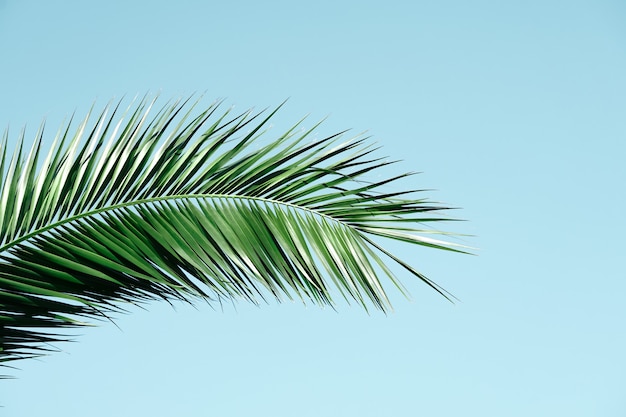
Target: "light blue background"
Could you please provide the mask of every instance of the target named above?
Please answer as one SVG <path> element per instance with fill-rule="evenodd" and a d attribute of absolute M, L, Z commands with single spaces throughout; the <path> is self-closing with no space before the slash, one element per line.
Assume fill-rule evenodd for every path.
<path fill-rule="evenodd" d="M 413 297 L 411 303 L 394 294 L 396 311 L 388 317 L 341 304 L 336 312 L 298 304 L 267 305 L 259 308 L 242 303 L 220 309 L 152 304 L 119 319 L 116 324 L 81 331 L 76 343 L 58 345 L 64 351 L 39 360 L 17 363 L 16 379 L 0 381 L 0 414 L 10 416 L 417 416 L 626 416 L 625 245 L 626 7 L 622 1 L 338 1 L 295 2 L 291 1 L 36 1 L 0 0 L 0 127 L 9 126 L 13 140 L 25 124 L 30 139 L 46 117 L 48 144 L 64 118 L 75 111 L 81 117 L 94 101 L 101 107 L 111 99 L 158 92 L 165 99 L 206 91 L 206 104 L 219 97 L 239 109 L 271 107 L 291 98 L 275 120 L 275 135 L 309 112 L 308 126 L 328 115 L 319 135 L 350 128 L 368 131 L 382 147 L 378 154 L 404 160 L 392 172 L 423 171 L 405 184 L 408 188 L 435 188 L 430 197 L 463 208 L 454 214 L 470 222 L 447 225 L 449 230 L 477 235 L 463 241 L 480 249 L 477 256 L 463 256 L 395 245 L 391 247 L 463 301 L 453 306 L 420 283 L 404 277 Z"/>

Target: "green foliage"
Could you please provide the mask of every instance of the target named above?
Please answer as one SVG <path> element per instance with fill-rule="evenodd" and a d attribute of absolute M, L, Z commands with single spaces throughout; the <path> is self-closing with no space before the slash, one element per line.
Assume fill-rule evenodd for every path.
<path fill-rule="evenodd" d="M 7 157 L 8 134 L 4 135 L 0 168 L 0 362 L 39 355 L 65 336 L 54 334 L 55 329 L 85 325 L 83 319 L 102 319 L 123 308 L 124 304 L 155 299 L 220 302 L 233 298 L 257 302 L 269 299 L 296 299 L 321 305 L 334 305 L 333 295 L 386 311 L 391 307 L 380 277 L 386 277 L 403 292 L 403 287 L 383 261 L 386 257 L 446 297 L 444 290 L 381 246 L 381 237 L 425 246 L 456 251 L 455 246 L 426 236 L 436 232 L 423 224 L 444 220 L 438 213 L 445 208 L 417 197 L 417 191 L 382 192 L 383 186 L 410 174 L 401 175 L 376 182 L 367 182 L 364 177 L 390 163 L 371 156 L 373 150 L 359 137 L 340 143 L 340 134 L 313 140 L 312 130 L 301 130 L 299 123 L 271 142 L 258 141 L 272 114 L 217 114 L 218 102 L 193 116 L 197 106 L 186 101 L 169 104 L 149 117 L 154 102 L 143 100 L 120 115 L 120 105 L 106 107 L 92 123 L 89 113 L 74 132 L 68 126 L 60 130 L 45 159 L 41 151 L 43 128 L 28 154 L 23 149 L 23 133 L 13 157 Z"/>

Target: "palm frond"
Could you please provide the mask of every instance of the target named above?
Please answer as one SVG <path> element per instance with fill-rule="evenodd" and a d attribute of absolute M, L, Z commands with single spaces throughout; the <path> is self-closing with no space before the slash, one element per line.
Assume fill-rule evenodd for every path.
<path fill-rule="evenodd" d="M 385 186 L 410 174 L 367 183 L 366 176 L 390 163 L 370 156 L 375 152 L 361 136 L 341 143 L 342 133 L 316 140 L 312 134 L 316 129 L 300 130 L 300 122 L 271 142 L 258 140 L 277 109 L 265 116 L 248 112 L 233 116 L 229 110 L 217 115 L 218 102 L 195 114 L 198 105 L 187 100 L 167 104 L 151 116 L 155 102 L 144 99 L 122 112 L 119 104 L 108 106 L 91 121 L 93 109 L 72 132 L 70 123 L 60 130 L 47 156 L 42 155 L 43 128 L 38 133 L 32 148 L 26 153 L 23 133 L 11 158 L 7 156 L 8 133 L 3 136 L 0 166 L 0 362 L 39 355 L 64 336 L 52 334 L 55 329 L 85 325 L 81 318 L 105 318 L 127 304 L 154 299 L 220 302 L 226 299 L 243 299 L 255 303 L 270 299 L 296 299 L 321 305 L 334 305 L 336 296 L 385 311 L 391 308 L 381 277 L 405 291 L 383 259 L 391 260 L 447 298 L 448 293 L 380 245 L 380 237 L 434 248 L 460 251 L 464 248 L 427 236 L 438 233 L 424 224 L 446 220 L 439 213 L 447 208 L 416 197 L 417 191 L 383 192 Z"/>

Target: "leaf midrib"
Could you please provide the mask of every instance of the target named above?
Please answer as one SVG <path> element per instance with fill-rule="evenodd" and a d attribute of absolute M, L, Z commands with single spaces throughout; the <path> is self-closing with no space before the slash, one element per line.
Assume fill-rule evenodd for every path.
<path fill-rule="evenodd" d="M 33 237 L 80 219 L 123 208 L 147 204 L 162 201 L 192 199 L 231 199 L 261 201 L 265 203 L 288 207 L 308 212 L 313 214 L 341 224 L 349 228 L 349 225 L 342 221 L 333 217 L 310 208 L 283 201 L 253 196 L 230 194 L 181 194 L 179 195 L 154 197 L 126 202 L 110 206 L 104 207 L 78 214 L 69 217 L 55 222 L 30 232 L 0 247 L 0 253 L 3 253 L 13 247 Z"/>

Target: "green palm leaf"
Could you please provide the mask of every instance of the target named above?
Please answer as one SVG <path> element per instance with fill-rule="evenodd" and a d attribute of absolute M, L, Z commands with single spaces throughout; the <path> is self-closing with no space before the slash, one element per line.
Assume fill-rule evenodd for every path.
<path fill-rule="evenodd" d="M 435 232 L 423 224 L 445 219 L 435 214 L 446 208 L 417 197 L 414 191 L 386 193 L 379 190 L 408 174 L 372 183 L 363 178 L 390 163 L 373 157 L 363 137 L 339 143 L 340 135 L 311 140 L 313 130 L 301 131 L 298 124 L 268 144 L 258 139 L 275 111 L 263 118 L 261 114 L 216 114 L 219 102 L 193 116 L 196 106 L 187 100 L 167 105 L 150 117 L 154 101 L 143 100 L 120 116 L 120 105 L 105 108 L 91 125 L 89 113 L 74 132 L 68 127 L 59 131 L 49 154 L 41 156 L 42 128 L 30 152 L 23 151 L 23 133 L 13 156 L 7 157 L 8 133 L 3 136 L 0 172 L 0 362 L 39 355 L 65 336 L 53 333 L 57 329 L 84 325 L 80 318 L 108 318 L 111 312 L 121 311 L 124 304 L 154 299 L 220 302 L 230 299 L 244 299 L 254 303 L 269 299 L 297 299 L 323 305 L 333 305 L 335 296 L 386 311 L 391 307 L 381 281 L 384 276 L 403 292 L 403 288 L 382 258 L 389 258 L 447 298 L 444 290 L 381 246 L 381 237 L 441 249 L 460 251 L 456 246 L 427 236 Z"/>

